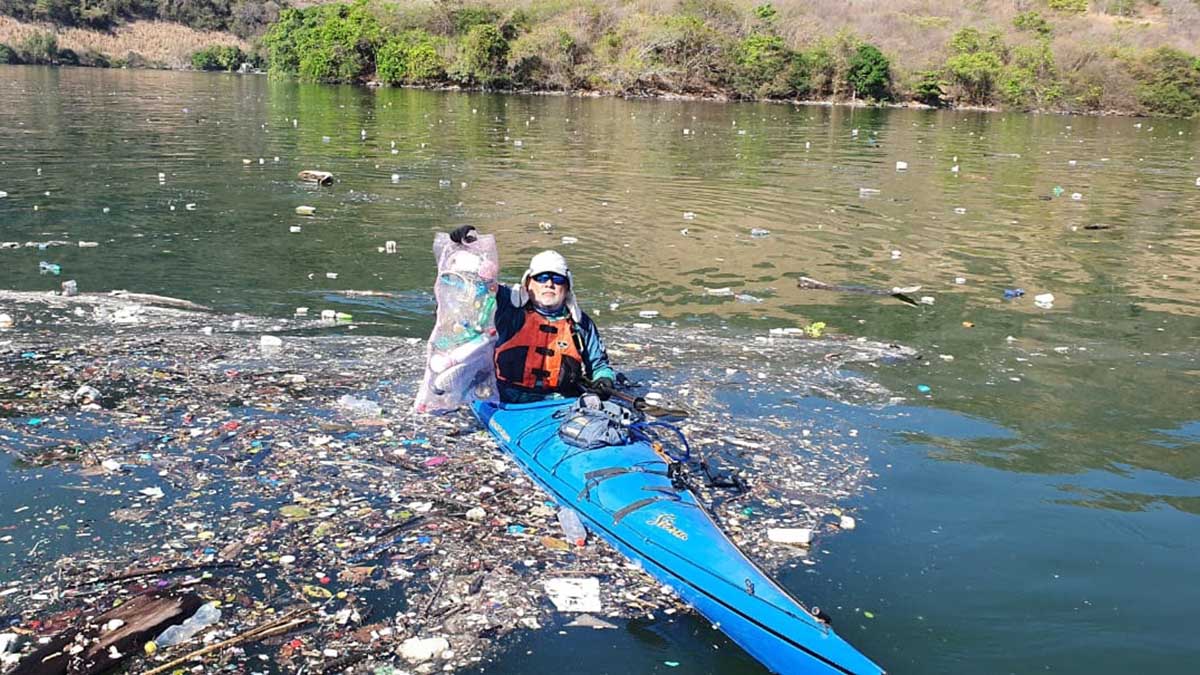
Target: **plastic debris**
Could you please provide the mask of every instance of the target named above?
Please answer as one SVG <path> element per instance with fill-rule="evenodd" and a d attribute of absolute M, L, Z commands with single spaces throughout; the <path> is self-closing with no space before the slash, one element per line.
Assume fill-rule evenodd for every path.
<path fill-rule="evenodd" d="M 1049 309 L 1053 307 L 1055 296 L 1051 293 L 1046 293 L 1035 296 L 1034 300 L 1037 307 L 1045 309 Z"/>
<path fill-rule="evenodd" d="M 752 228 L 750 231 L 750 236 L 754 238 L 763 238 L 768 236 L 771 234 L 770 230 L 762 228 Z"/>
<path fill-rule="evenodd" d="M 844 530 L 852 530 L 856 528 L 856 522 L 854 518 L 850 516 L 846 515 L 841 515 L 839 522 L 839 527 Z"/>
<path fill-rule="evenodd" d="M 598 612 L 602 611 L 600 596 L 600 587 L 599 580 L 593 576 L 585 578 L 563 578 L 549 579 L 543 582 L 547 594 L 557 610 L 564 612 Z"/>
<path fill-rule="evenodd" d="M 428 344 L 426 371 L 414 404 L 415 411 L 433 413 L 446 412 L 472 400 L 494 400 L 498 394 L 492 360 L 495 338 L 494 318 L 499 261 L 494 235 L 481 235 L 474 241 L 456 244 L 444 233 L 439 233 L 434 242 L 434 256 L 438 263 L 438 274 L 434 290 L 438 302 L 437 319 Z"/>
<path fill-rule="evenodd" d="M 445 638 L 439 637 L 424 638 L 414 637 L 406 640 L 402 643 L 399 649 L 400 656 L 410 663 L 424 663 L 445 652 L 451 646 Z"/>
<path fill-rule="evenodd" d="M 6 313 L 0 313 L 0 329 L 7 329 L 11 328 L 15 325 L 15 321 L 11 315 Z"/>
<path fill-rule="evenodd" d="M 295 213 L 299 215 L 310 216 L 314 214 L 317 208 L 307 205 L 302 205 L 295 208 Z"/>
<path fill-rule="evenodd" d="M 904 161 L 896 161 L 895 166 L 896 171 L 904 171 L 908 169 L 908 163 Z"/>
<path fill-rule="evenodd" d="M 181 624 L 169 627 L 153 640 L 158 648 L 167 648 L 191 640 L 196 634 L 220 620 L 221 612 L 214 603 L 210 602 L 203 605 L 190 617 Z"/>
<path fill-rule="evenodd" d="M 810 544 L 813 538 L 813 533 L 811 528 L 768 528 L 767 533 L 768 539 L 773 542 L 795 545 L 806 546 Z"/>
<path fill-rule="evenodd" d="M 61 275 L 61 266 L 58 264 L 41 261 L 39 264 L 39 272 L 42 274 L 50 274 L 56 276 Z"/>
<path fill-rule="evenodd" d="M 1012 299 L 1019 298 L 1025 295 L 1025 291 L 1020 288 L 1016 288 L 1012 289 L 1005 289 L 1003 292 L 1003 297 L 1006 299 Z"/>
<path fill-rule="evenodd" d="M 923 394 L 927 394 L 931 392 L 931 386 L 924 384 L 918 384 L 916 387 L 918 391 Z"/>
<path fill-rule="evenodd" d="M 587 537 L 587 530 L 577 514 L 573 509 L 564 506 L 559 508 L 557 515 L 558 521 L 563 531 L 566 540 L 579 547 L 585 546 Z"/>

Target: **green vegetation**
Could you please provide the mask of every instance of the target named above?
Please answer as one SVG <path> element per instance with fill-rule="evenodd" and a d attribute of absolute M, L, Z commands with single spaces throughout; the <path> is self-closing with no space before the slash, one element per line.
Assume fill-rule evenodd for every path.
<path fill-rule="evenodd" d="M 0 64 L 18 64 L 21 62 L 18 53 L 13 49 L 7 45 L 0 43 Z"/>
<path fill-rule="evenodd" d="M 239 68 L 242 63 L 248 60 L 246 55 L 237 46 L 213 46 L 193 53 L 191 57 L 192 67 L 198 70 L 213 71 L 233 71 Z"/>
<path fill-rule="evenodd" d="M 59 62 L 59 53 L 57 39 L 53 33 L 45 32 L 37 32 L 28 36 L 18 45 L 21 61 L 30 64 L 54 64 Z"/>
<path fill-rule="evenodd" d="M 1150 112 L 1167 115 L 1189 117 L 1200 115 L 1200 59 L 1169 47 L 1160 47 L 1149 54 L 1134 67 L 1139 84 L 1137 92 L 1138 99 Z"/>
<path fill-rule="evenodd" d="M 1053 32 L 1050 24 L 1041 14 L 1035 11 L 1027 11 L 1018 14 L 1013 21 L 1013 25 L 1019 30 L 1030 32 L 1042 36 L 1048 36 Z"/>
<path fill-rule="evenodd" d="M 1088 11 L 1089 0 L 1048 0 L 1047 3 L 1050 9 L 1061 12 L 1071 14 L 1082 14 Z"/>
<path fill-rule="evenodd" d="M 386 39 L 376 54 L 377 77 L 380 81 L 390 84 L 415 84 L 432 82 L 445 78 L 446 62 L 440 52 L 445 42 L 423 30 L 414 29 Z"/>
<path fill-rule="evenodd" d="M 891 79 L 889 70 L 890 66 L 889 60 L 875 46 L 868 44 L 861 44 L 857 49 L 854 56 L 851 60 L 848 76 L 848 80 L 856 93 L 872 99 L 881 100 L 887 97 Z"/>
<path fill-rule="evenodd" d="M 382 0 L 327 2 L 280 0 L 0 0 L 0 14 L 65 26 L 110 27 L 135 18 L 173 19 L 193 27 L 260 35 L 252 55 L 224 46 L 201 49 L 190 56 L 193 68 L 232 71 L 243 61 L 269 64 L 270 72 L 311 81 L 583 91 L 622 95 L 684 94 L 756 100 L 913 101 L 933 106 L 964 105 L 1073 111 L 1116 111 L 1184 116 L 1200 115 L 1200 67 L 1195 54 L 1168 47 L 1143 48 L 1169 27 L 1125 20 L 1140 13 L 1165 11 L 1154 0 L 1049 0 L 1019 4 L 1019 12 L 988 24 L 987 3 L 972 3 L 973 9 L 931 7 L 914 0 L 897 0 L 893 34 L 864 35 L 830 27 L 856 24 L 816 13 L 836 11 L 835 0 L 814 0 L 805 20 L 762 0 L 676 0 L 650 5 L 613 0 L 564 1 L 438 0 L 416 3 Z M 134 52 L 114 59 L 84 48 L 60 50 L 53 34 L 40 31 L 25 38 L 5 37 L 12 48 L 0 47 L 0 62 L 136 65 L 145 61 Z M 1181 21 L 1200 14 L 1177 9 Z"/>

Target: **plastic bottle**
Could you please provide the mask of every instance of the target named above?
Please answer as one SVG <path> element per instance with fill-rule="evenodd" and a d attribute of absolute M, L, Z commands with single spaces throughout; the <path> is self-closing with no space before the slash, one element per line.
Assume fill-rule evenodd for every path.
<path fill-rule="evenodd" d="M 430 356 L 429 363 L 430 368 L 436 373 L 441 373 L 454 366 L 467 362 L 479 350 L 489 345 L 491 340 L 488 336 L 480 334 L 468 341 L 444 353 L 435 353 Z"/>
<path fill-rule="evenodd" d="M 560 525 L 568 542 L 571 542 L 581 547 L 586 545 L 587 531 L 578 515 L 573 509 L 564 506 L 558 510 L 557 517 Z"/>
<path fill-rule="evenodd" d="M 188 641 L 202 630 L 220 620 L 221 614 L 215 603 L 210 602 L 203 605 L 190 617 L 181 624 L 171 626 L 161 633 L 154 641 L 158 648 L 167 648 Z"/>

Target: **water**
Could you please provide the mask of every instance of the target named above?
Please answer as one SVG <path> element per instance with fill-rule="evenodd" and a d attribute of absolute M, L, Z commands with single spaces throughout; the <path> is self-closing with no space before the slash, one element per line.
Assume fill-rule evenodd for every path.
<path fill-rule="evenodd" d="M 0 288 L 48 291 L 73 278 L 83 293 L 118 288 L 180 297 L 224 311 L 287 317 L 299 306 L 350 312 L 366 331 L 399 336 L 426 336 L 432 324 L 432 234 L 466 222 L 499 236 L 505 279 L 518 279 L 530 254 L 557 246 L 571 259 L 583 304 L 602 326 L 644 321 L 683 335 L 694 326 L 752 337 L 773 328 L 827 322 L 827 331 L 903 343 L 925 355 L 917 364 L 859 369 L 897 399 L 894 405 L 857 406 L 784 392 L 749 397 L 736 377 L 707 385 L 751 416 L 761 404 L 857 429 L 879 476 L 855 506 L 858 530 L 825 540 L 819 566 L 784 570 L 784 583 L 831 613 L 841 634 L 893 673 L 1156 672 L 1188 669 L 1200 655 L 1192 632 L 1200 497 L 1200 420 L 1195 413 L 1200 325 L 1199 124 L 1181 121 L 1128 119 L 506 96 L 305 85 L 244 76 L 0 66 L 0 242 L 70 242 L 67 246 L 0 248 Z M 487 670 L 516 673 L 568 664 L 576 671 L 762 672 L 701 619 L 630 623 L 619 631 L 527 635 Z M 919 285 L 935 304 L 912 308 L 886 297 L 799 289 L 797 277 L 878 288 Z M 303 168 L 332 171 L 339 182 L 321 189 L 294 180 Z M 62 277 L 38 274 L 41 261 L 61 265 Z M 1033 295 L 1054 293 L 1052 309 L 1035 308 Z M 349 297 L 345 290 L 387 291 L 392 297 Z M 294 214 L 300 204 L 317 207 L 312 218 Z M 2 499 L 9 514 L 21 500 L 11 494 Z M 1025 298 L 1003 299 L 1011 288 L 1025 289 Z"/>

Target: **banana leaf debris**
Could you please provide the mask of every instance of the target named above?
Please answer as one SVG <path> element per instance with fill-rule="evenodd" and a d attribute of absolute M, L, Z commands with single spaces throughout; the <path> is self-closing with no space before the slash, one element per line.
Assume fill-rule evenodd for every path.
<path fill-rule="evenodd" d="M 426 673 L 479 668 L 525 634 L 568 627 L 605 628 L 634 617 L 676 622 L 689 614 L 681 602 L 598 538 L 579 548 L 563 540 L 553 503 L 506 457 L 466 411 L 437 418 L 410 412 L 426 349 L 421 339 L 363 335 L 343 323 L 219 314 L 145 296 L 53 295 L 0 291 L 0 310 L 14 318 L 14 327 L 0 331 L 0 628 L 0 673 L 190 672 L 194 668 L 255 673 Z M 692 441 L 693 487 L 739 545 L 769 570 L 818 564 L 820 539 L 839 530 L 848 504 L 873 476 L 855 431 L 829 420 L 795 414 L 794 401 L 806 395 L 854 404 L 887 405 L 891 393 L 844 368 L 846 363 L 907 360 L 916 356 L 899 346 L 768 334 L 747 342 L 724 333 L 664 326 L 607 326 L 611 358 L 630 376 L 628 393 L 690 412 L 678 424 Z M 220 607 L 220 619 L 178 644 L 160 647 L 155 641 L 166 627 L 186 623 L 205 602 Z M 566 586 L 591 588 L 585 615 L 558 611 L 547 590 Z M 801 547 L 769 541 L 767 530 L 785 527 L 810 528 L 814 543 Z M 762 396 L 753 414 L 729 404 Z"/>

